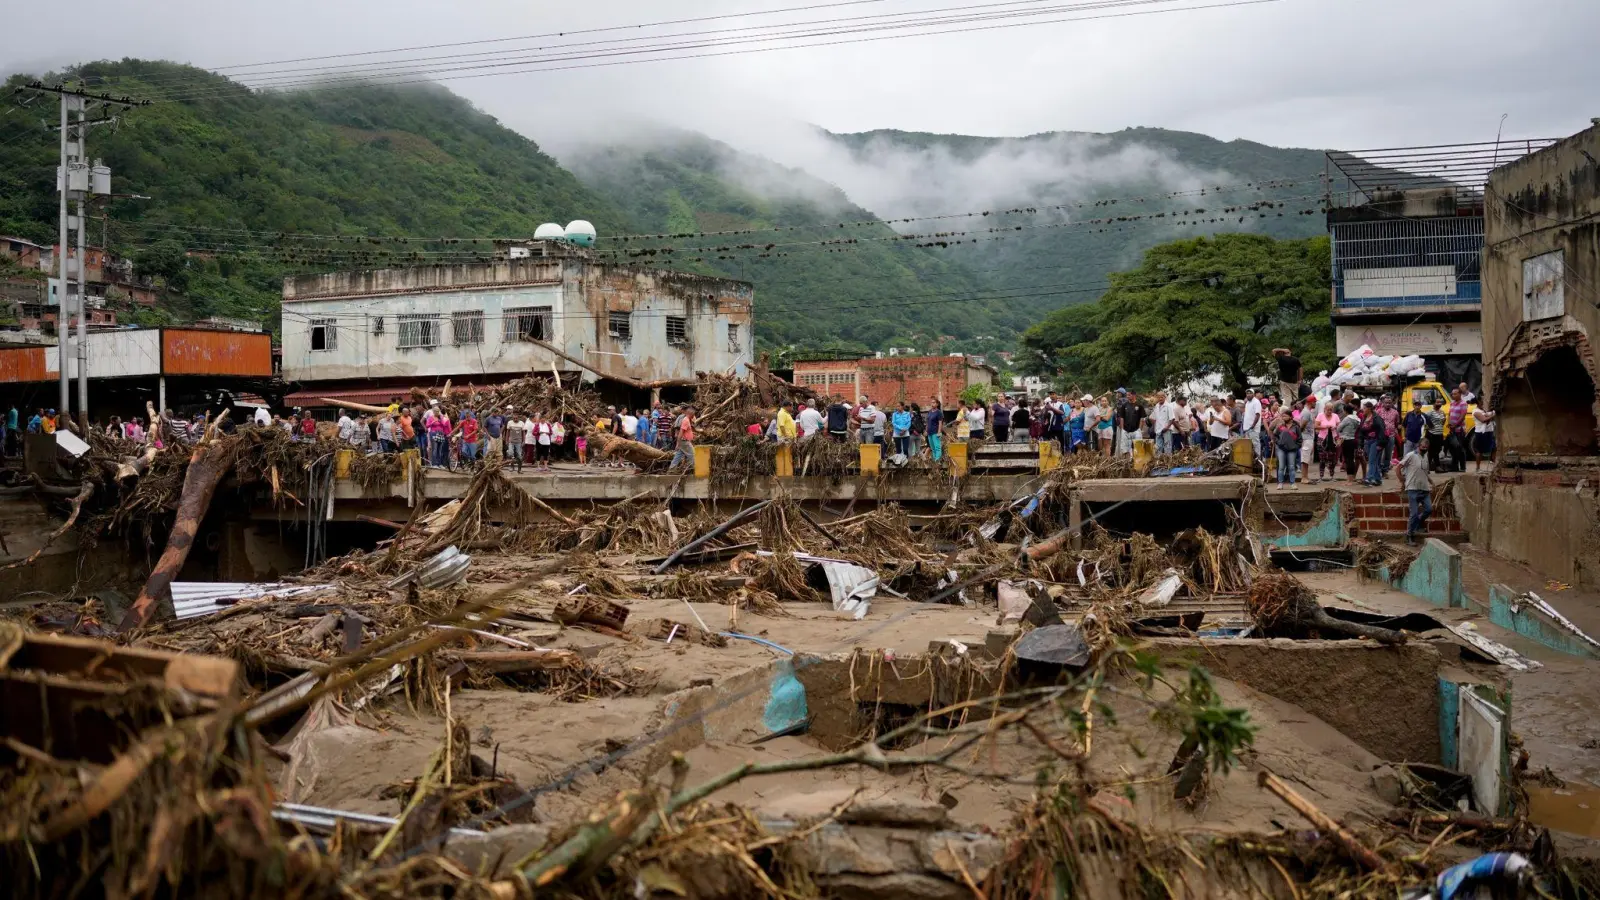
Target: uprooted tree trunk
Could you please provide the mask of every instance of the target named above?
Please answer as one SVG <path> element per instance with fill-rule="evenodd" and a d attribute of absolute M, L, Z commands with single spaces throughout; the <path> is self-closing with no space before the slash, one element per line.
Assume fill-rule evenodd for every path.
<path fill-rule="evenodd" d="M 674 454 L 645 444 L 600 431 L 590 431 L 586 434 L 602 456 L 620 458 L 639 466 L 646 466 L 653 463 L 670 459 Z"/>
<path fill-rule="evenodd" d="M 1253 620 L 1263 629 L 1298 631 L 1315 629 L 1319 632 L 1357 638 L 1367 638 L 1389 646 L 1405 643 L 1405 635 L 1399 631 L 1337 619 L 1325 612 L 1312 592 L 1291 575 L 1263 575 L 1253 583 L 1246 597 L 1247 608 Z"/>
<path fill-rule="evenodd" d="M 193 546 L 199 527 L 209 508 L 217 487 L 230 469 L 239 437 L 218 437 L 215 424 L 228 414 L 223 412 L 192 452 L 185 476 L 176 517 L 164 550 L 145 585 L 119 625 L 121 631 L 130 630 L 147 623 L 159 599 L 170 595 L 171 585 L 185 563 Z"/>

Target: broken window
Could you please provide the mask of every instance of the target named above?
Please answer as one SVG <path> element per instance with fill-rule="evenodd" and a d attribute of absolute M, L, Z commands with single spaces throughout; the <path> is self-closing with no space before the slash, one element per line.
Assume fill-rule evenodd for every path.
<path fill-rule="evenodd" d="M 399 344 L 400 349 L 415 348 L 423 348 L 437 346 L 439 342 L 439 316 L 431 314 L 398 315 Z"/>
<path fill-rule="evenodd" d="M 673 316 L 669 315 L 665 317 L 666 327 L 666 338 L 668 343 L 674 345 L 685 345 L 689 343 L 687 331 L 687 318 L 682 316 Z"/>
<path fill-rule="evenodd" d="M 608 317 L 608 332 L 611 337 L 620 340 L 631 340 L 631 313 L 627 311 L 610 311 Z"/>
<path fill-rule="evenodd" d="M 332 318 L 315 318 L 310 320 L 310 350 L 315 351 L 332 351 L 337 349 L 337 321 Z"/>
<path fill-rule="evenodd" d="M 454 344 L 458 345 L 473 344 L 481 344 L 483 340 L 483 312 L 479 311 L 456 312 L 452 314 L 452 335 Z"/>
<path fill-rule="evenodd" d="M 552 332 L 551 306 L 506 309 L 503 321 L 503 340 L 507 342 L 517 342 L 528 339 L 541 340 L 549 340 Z"/>
<path fill-rule="evenodd" d="M 740 352 L 742 348 L 739 325 L 731 323 L 727 325 L 728 337 L 728 348 L 730 352 Z"/>

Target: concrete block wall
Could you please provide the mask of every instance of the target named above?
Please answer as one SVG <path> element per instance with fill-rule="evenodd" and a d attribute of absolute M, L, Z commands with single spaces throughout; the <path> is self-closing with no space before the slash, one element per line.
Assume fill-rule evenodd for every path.
<path fill-rule="evenodd" d="M 1424 543 L 1421 550 L 1401 577 L 1392 577 L 1386 568 L 1382 574 L 1395 588 L 1424 600 L 1435 606 L 1450 608 L 1466 608 L 1468 604 L 1463 580 L 1462 561 L 1459 552 L 1435 538 L 1429 538 Z"/>
<path fill-rule="evenodd" d="M 1397 491 L 1386 491 L 1380 494 L 1354 493 L 1349 495 L 1353 514 L 1351 521 L 1352 532 L 1365 535 L 1382 534 L 1403 534 L 1407 528 L 1409 511 L 1405 493 Z M 1437 510 L 1427 523 L 1427 534 L 1433 536 L 1464 536 L 1464 525 L 1457 517 L 1440 515 Z"/>

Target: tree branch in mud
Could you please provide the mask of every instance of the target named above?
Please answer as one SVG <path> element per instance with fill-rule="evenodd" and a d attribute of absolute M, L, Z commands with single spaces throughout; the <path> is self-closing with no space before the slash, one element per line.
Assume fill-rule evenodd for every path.
<path fill-rule="evenodd" d="M 0 571 L 31 565 L 58 539 L 75 525 L 83 505 L 93 493 L 93 483 L 84 482 L 72 500 L 70 514 L 64 523 L 47 537 L 42 545 L 25 559 L 0 567 Z"/>

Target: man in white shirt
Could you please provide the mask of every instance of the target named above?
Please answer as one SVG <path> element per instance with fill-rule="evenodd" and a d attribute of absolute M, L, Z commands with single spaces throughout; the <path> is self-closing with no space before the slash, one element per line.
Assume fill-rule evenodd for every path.
<path fill-rule="evenodd" d="M 1259 444 L 1259 437 L 1262 420 L 1262 406 L 1260 398 L 1254 390 L 1247 388 L 1240 433 L 1254 445 Z"/>
<path fill-rule="evenodd" d="M 796 424 L 800 427 L 801 437 L 811 437 L 821 430 L 824 420 L 822 413 L 817 408 L 817 403 L 816 399 L 810 399 L 796 418 Z"/>
<path fill-rule="evenodd" d="M 637 434 L 638 418 L 630 412 L 625 410 L 620 418 L 624 436 L 630 440 L 634 440 Z"/>
<path fill-rule="evenodd" d="M 337 426 L 339 439 L 348 444 L 354 444 L 357 430 L 357 425 L 346 410 L 342 410 Z"/>
<path fill-rule="evenodd" d="M 1159 390 L 1155 393 L 1153 406 L 1150 412 L 1158 453 L 1172 453 L 1172 437 L 1174 424 L 1175 406 L 1168 400 L 1166 392 Z"/>

